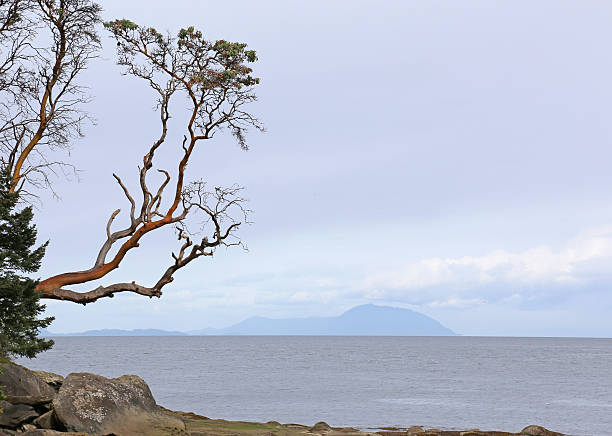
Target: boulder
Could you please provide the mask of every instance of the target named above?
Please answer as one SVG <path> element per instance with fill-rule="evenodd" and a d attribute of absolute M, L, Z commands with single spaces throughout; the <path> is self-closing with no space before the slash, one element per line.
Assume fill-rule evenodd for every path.
<path fill-rule="evenodd" d="M 186 434 L 183 420 L 162 410 L 158 407 L 148 386 L 140 377 L 129 375 L 113 379 L 109 379 L 98 375 L 86 373 L 74 373 L 67 376 L 52 404 L 56 418 L 67 431 L 82 432 L 96 434 L 114 434 L 118 436 L 133 435 L 171 434 L 175 435 Z"/>
<path fill-rule="evenodd" d="M 536 425 L 531 425 L 526 427 L 522 430 L 520 434 L 526 436 L 564 436 L 560 433 L 554 432 L 543 427 Z"/>
<path fill-rule="evenodd" d="M 52 396 L 13 396 L 9 395 L 5 397 L 9 403 L 16 404 L 24 404 L 32 406 L 39 406 L 46 405 L 52 402 L 53 398 Z"/>
<path fill-rule="evenodd" d="M 13 397 L 53 397 L 57 392 L 37 376 L 31 371 L 19 365 L 11 363 L 1 363 L 0 366 L 2 374 L 0 374 L 0 388 L 8 398 Z"/>
<path fill-rule="evenodd" d="M 54 429 L 58 427 L 58 424 L 53 411 L 52 410 L 43 414 L 37 418 L 31 422 L 38 428 L 45 429 Z"/>
<path fill-rule="evenodd" d="M 64 381 L 64 377 L 58 374 L 52 373 L 53 372 L 31 370 L 38 378 L 46 383 L 56 391 L 58 391 Z"/>
<path fill-rule="evenodd" d="M 327 432 L 331 431 L 332 429 L 328 424 L 322 421 L 321 422 L 317 422 L 313 427 L 311 427 L 309 431 L 314 433 L 318 433 Z"/>
<path fill-rule="evenodd" d="M 34 408 L 28 405 L 20 404 L 12 405 L 12 404 L 3 408 L 3 412 L 0 416 L 0 426 L 12 428 L 16 428 L 22 424 L 31 421 L 39 415 L 34 409 Z"/>

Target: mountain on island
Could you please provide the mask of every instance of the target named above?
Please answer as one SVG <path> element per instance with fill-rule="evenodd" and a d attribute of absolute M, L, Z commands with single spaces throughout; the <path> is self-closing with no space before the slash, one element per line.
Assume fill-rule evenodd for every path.
<path fill-rule="evenodd" d="M 355 307 L 336 317 L 319 317 L 276 319 L 255 316 L 229 327 L 221 329 L 215 329 L 211 328 L 187 332 L 192 335 L 315 335 L 380 336 L 453 336 L 457 334 L 432 318 L 409 309 L 368 304 Z"/>
<path fill-rule="evenodd" d="M 53 333 L 46 330 L 41 331 L 41 336 L 175 336 L 198 335 L 298 335 L 377 336 L 453 336 L 457 334 L 432 318 L 409 309 L 368 304 L 355 307 L 336 317 L 318 317 L 277 319 L 255 316 L 226 328 L 217 329 L 211 328 L 186 332 L 170 331 L 154 329 L 124 330 L 113 329 L 93 330 L 77 333 Z"/>

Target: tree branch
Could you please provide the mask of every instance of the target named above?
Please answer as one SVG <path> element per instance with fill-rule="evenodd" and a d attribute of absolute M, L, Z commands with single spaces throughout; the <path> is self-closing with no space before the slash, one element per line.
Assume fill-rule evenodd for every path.
<path fill-rule="evenodd" d="M 113 298 L 115 293 L 127 292 L 131 292 L 152 298 L 161 296 L 161 291 L 154 288 L 148 288 L 132 282 L 130 283 L 118 283 L 107 286 L 100 286 L 93 290 L 86 292 L 76 292 L 68 289 L 58 288 L 41 292 L 41 298 L 60 300 L 73 302 L 85 305 L 96 301 L 101 298 L 108 297 Z"/>

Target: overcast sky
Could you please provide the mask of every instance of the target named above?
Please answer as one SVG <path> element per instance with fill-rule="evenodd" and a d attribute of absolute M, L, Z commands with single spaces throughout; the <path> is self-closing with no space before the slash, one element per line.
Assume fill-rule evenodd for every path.
<path fill-rule="evenodd" d="M 83 307 L 72 303 L 48 302 L 48 312 L 57 318 L 50 330 L 63 332 L 102 328 L 155 328 L 183 330 L 226 326 L 253 315 L 280 317 L 336 315 L 355 305 L 369 303 L 408 307 L 431 316 L 462 335 L 612 336 L 612 113 L 612 3 L 605 1 L 277 1 L 107 1 L 102 2 L 105 19 L 123 18 L 173 32 L 193 24 L 209 38 L 247 42 L 261 59 L 253 68 L 262 81 L 253 110 L 264 122 L 268 132 L 250 134 L 251 151 L 244 152 L 227 136 L 203 145 L 188 170 L 190 178 L 204 177 L 212 185 L 237 183 L 246 186 L 254 223 L 241 233 L 250 250 L 224 249 L 179 272 L 160 300 L 124 294 Z M 84 78 L 96 98 L 89 108 L 98 121 L 75 146 L 69 159 L 81 169 L 80 182 L 58 180 L 59 201 L 47 197 L 37 215 L 40 239 L 51 239 L 41 276 L 91 267 L 104 236 L 104 226 L 111 211 L 127 205 L 112 177 L 114 171 L 133 184 L 142 155 L 159 132 L 152 94 L 144 83 L 122 76 L 115 63 L 114 42 L 104 35 L 104 56 L 93 63 Z M 176 241 L 170 232 L 152 236 L 127 256 L 119 271 L 101 280 L 100 285 L 129 279 L 151 286 L 169 263 Z"/>

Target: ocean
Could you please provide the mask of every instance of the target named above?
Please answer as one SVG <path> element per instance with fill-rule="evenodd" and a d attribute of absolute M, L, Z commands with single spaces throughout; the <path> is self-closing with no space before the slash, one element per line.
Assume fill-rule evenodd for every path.
<path fill-rule="evenodd" d="M 90 372 L 112 377 L 136 373 L 148 383 L 158 403 L 170 409 L 195 412 L 212 418 L 308 424 L 324 421 L 333 426 L 350 426 L 363 429 L 391 426 L 405 427 L 413 425 L 451 429 L 478 428 L 492 430 L 518 431 L 530 424 L 538 424 L 553 430 L 574 435 L 612 435 L 612 339 L 450 337 L 202 336 L 176 337 L 58 337 L 53 349 L 32 360 L 20 359 L 19 363 L 30 368 L 50 371 L 65 375 L 71 372 Z"/>

